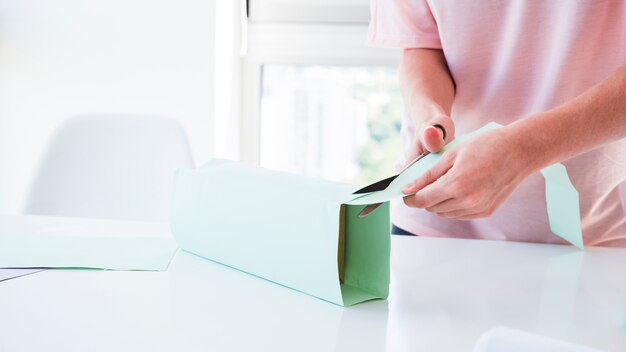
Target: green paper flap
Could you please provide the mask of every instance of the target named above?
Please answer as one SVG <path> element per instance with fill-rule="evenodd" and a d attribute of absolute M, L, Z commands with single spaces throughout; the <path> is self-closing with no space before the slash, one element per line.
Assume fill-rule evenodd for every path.
<path fill-rule="evenodd" d="M 540 170 L 545 179 L 546 198 L 548 215 L 551 231 L 557 235 L 581 249 L 584 248 L 582 233 L 579 205 L 579 195 L 569 178 L 565 166 L 559 163 Z"/>

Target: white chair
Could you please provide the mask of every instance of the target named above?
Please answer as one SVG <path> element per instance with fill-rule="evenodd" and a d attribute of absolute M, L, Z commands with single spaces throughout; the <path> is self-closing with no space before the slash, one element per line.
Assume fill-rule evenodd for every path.
<path fill-rule="evenodd" d="M 186 134 L 180 124 L 169 118 L 126 115 L 85 115 L 68 119 L 62 123 L 50 140 L 42 158 L 25 205 L 24 213 L 30 214 L 119 219 L 146 221 L 168 221 L 171 191 L 174 171 L 180 167 L 193 167 L 193 162 Z"/>

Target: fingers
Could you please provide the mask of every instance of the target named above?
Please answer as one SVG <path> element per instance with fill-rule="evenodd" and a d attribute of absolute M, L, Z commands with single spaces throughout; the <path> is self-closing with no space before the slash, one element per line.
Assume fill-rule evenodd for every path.
<path fill-rule="evenodd" d="M 428 119 L 427 121 L 417 123 L 415 133 L 413 136 L 414 140 L 414 145 L 411 151 L 407 155 L 407 162 L 426 152 L 439 152 L 446 144 L 454 139 L 455 135 L 455 128 L 453 120 L 449 117 L 445 115 L 437 115 L 436 117 Z"/>
<path fill-rule="evenodd" d="M 444 115 L 442 115 L 429 120 L 427 124 L 422 128 L 420 141 L 423 147 L 430 152 L 438 152 L 450 141 L 454 139 L 455 135 L 455 127 L 451 118 Z M 438 124 L 438 128 L 434 126 Z M 445 137 L 443 131 L 445 129 Z"/>
<path fill-rule="evenodd" d="M 488 217 L 492 215 L 498 207 L 498 203 L 489 203 L 486 205 L 480 205 L 468 207 L 469 206 L 463 206 L 463 201 L 458 202 L 462 205 L 454 210 L 446 210 L 435 212 L 440 216 L 448 219 L 455 220 L 473 220 Z M 454 207 L 450 206 L 449 208 L 451 209 Z"/>
<path fill-rule="evenodd" d="M 415 192 L 404 192 L 407 193 L 414 193 L 414 194 L 404 197 L 404 203 L 410 207 L 421 208 L 429 208 L 441 203 L 447 202 L 452 200 L 453 196 L 449 191 L 445 177 L 442 178 L 450 167 L 440 162 L 444 161 L 443 159 L 424 175 L 409 187 L 408 189 Z M 422 187 L 420 183 L 427 182 L 428 178 L 433 178 L 434 181 Z M 439 172 L 442 176 L 432 176 Z M 444 166 L 437 166 L 441 164 Z M 415 187 L 416 189 L 409 189 Z"/>
<path fill-rule="evenodd" d="M 436 204 L 441 203 L 450 199 L 448 195 L 441 191 L 437 184 L 434 184 L 423 189 L 419 192 L 412 195 L 407 196 L 403 198 L 405 205 L 416 208 L 428 208 Z"/>
<path fill-rule="evenodd" d="M 484 218 L 490 216 L 492 212 L 477 212 L 474 210 L 456 210 L 456 211 L 437 213 L 438 216 L 452 220 L 463 220 L 465 221 L 470 220 L 474 220 Z"/>
<path fill-rule="evenodd" d="M 443 131 L 436 127 L 432 126 L 429 126 L 424 129 L 422 136 L 422 143 L 425 149 L 431 152 L 438 152 L 445 144 L 443 136 Z"/>
<path fill-rule="evenodd" d="M 480 211 L 475 209 L 464 209 L 464 201 L 454 198 L 450 198 L 431 206 L 419 207 L 424 209 L 441 217 L 453 220 L 473 220 L 491 216 L 492 211 L 488 210 L 484 211 Z M 407 196 L 404 201 L 408 206 L 421 205 L 418 200 L 414 199 L 416 196 Z"/>
<path fill-rule="evenodd" d="M 453 157 L 449 156 L 452 151 L 445 153 L 443 157 L 430 169 L 412 183 L 406 186 L 402 189 L 403 193 L 408 194 L 412 194 L 417 192 L 421 190 L 425 187 L 433 183 L 447 173 L 451 168 L 453 164 Z"/>
<path fill-rule="evenodd" d="M 451 198 L 431 206 L 424 209 L 430 212 L 439 214 L 458 211 L 464 209 L 464 205 L 465 205 L 463 201 L 456 198 Z"/>

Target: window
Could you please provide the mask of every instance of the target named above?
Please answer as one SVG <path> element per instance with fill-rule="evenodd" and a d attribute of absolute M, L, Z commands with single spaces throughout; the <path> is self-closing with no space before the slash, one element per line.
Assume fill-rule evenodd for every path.
<path fill-rule="evenodd" d="M 394 173 L 394 163 L 400 154 L 399 135 L 400 120 L 403 112 L 397 81 L 397 68 L 401 51 L 366 47 L 365 42 L 367 31 L 369 0 L 312 1 L 304 0 L 289 2 L 289 8 L 277 6 L 283 0 L 251 0 L 250 15 L 243 42 L 247 44 L 241 67 L 242 88 L 239 145 L 241 159 L 266 167 L 310 176 L 360 185 Z M 313 6 L 316 10 L 290 21 L 288 15 L 294 8 Z M 349 8 L 360 8 L 359 13 L 345 10 Z M 265 4 L 263 11 L 258 8 Z"/>
<path fill-rule="evenodd" d="M 397 85 L 396 68 L 387 66 L 287 65 L 267 64 L 263 68 L 260 127 L 260 164 L 265 167 L 333 180 L 357 184 L 368 183 L 393 174 L 393 164 L 399 153 L 399 134 L 402 105 Z"/>

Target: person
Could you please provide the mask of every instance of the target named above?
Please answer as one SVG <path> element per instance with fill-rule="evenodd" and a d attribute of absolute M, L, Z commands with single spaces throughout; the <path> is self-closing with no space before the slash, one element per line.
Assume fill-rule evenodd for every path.
<path fill-rule="evenodd" d="M 579 196 L 584 245 L 626 247 L 626 82 L 626 1 L 529 1 L 497 0 L 473 1 L 438 0 L 372 0 L 372 15 L 368 35 L 369 45 L 404 49 L 399 74 L 406 111 L 401 130 L 403 150 L 399 168 L 425 151 L 437 152 L 455 136 L 476 130 L 492 120 L 506 126 L 485 133 L 446 152 L 433 168 L 404 189 L 406 197 L 392 206 L 392 221 L 398 230 L 418 235 L 554 243 L 567 243 L 550 232 L 545 201 L 545 182 L 538 170 L 562 161 Z"/>

